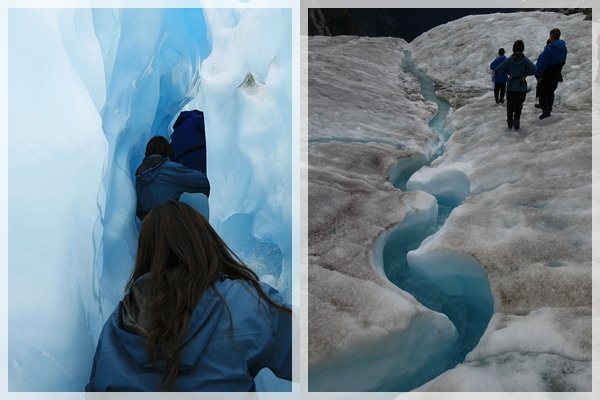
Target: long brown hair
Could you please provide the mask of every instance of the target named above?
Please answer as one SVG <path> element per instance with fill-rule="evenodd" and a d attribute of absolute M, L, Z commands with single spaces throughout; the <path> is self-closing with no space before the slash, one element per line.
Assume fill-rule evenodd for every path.
<path fill-rule="evenodd" d="M 148 272 L 152 272 L 152 291 L 148 306 L 152 321 L 147 337 L 147 350 L 156 367 L 160 355 L 166 362 L 166 370 L 161 383 L 161 390 L 173 390 L 180 368 L 180 345 L 188 329 L 192 313 L 203 293 L 220 278 L 242 279 L 248 282 L 254 287 L 261 298 L 281 311 L 290 312 L 290 310 L 272 301 L 260 287 L 257 275 L 240 260 L 228 247 L 201 214 L 186 204 L 176 201 L 171 201 L 155 207 L 147 214 L 142 222 L 134 271 L 128 282 L 126 291 L 129 292 L 135 280 Z M 216 295 L 222 296 L 215 290 Z"/>

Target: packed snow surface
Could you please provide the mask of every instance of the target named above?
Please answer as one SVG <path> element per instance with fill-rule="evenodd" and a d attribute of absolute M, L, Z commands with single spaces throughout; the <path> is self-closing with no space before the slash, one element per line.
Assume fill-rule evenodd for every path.
<path fill-rule="evenodd" d="M 436 321 L 445 316 L 428 309 L 408 293 L 392 285 L 382 272 L 379 255 L 384 242 L 410 214 L 432 212 L 430 193 L 462 203 L 448 217 L 443 227 L 410 255 L 414 263 L 423 265 L 429 275 L 444 276 L 444 254 L 464 255 L 482 267 L 493 297 L 493 316 L 478 343 L 462 363 L 417 389 L 427 391 L 591 391 L 591 207 L 591 142 L 592 118 L 589 39 L 592 24 L 580 15 L 565 16 L 557 13 L 526 12 L 522 13 L 471 16 L 434 28 L 408 44 L 398 38 L 309 37 L 309 222 L 309 385 L 320 389 L 335 384 L 327 380 L 328 365 L 340 367 L 351 353 L 360 364 L 365 343 L 393 347 L 424 317 Z M 553 27 L 561 28 L 569 53 L 551 117 L 540 122 L 535 104 L 535 81 L 532 77 L 519 131 L 506 129 L 506 109 L 494 102 L 488 66 L 501 46 L 510 54 L 515 39 L 525 40 L 525 53 L 534 63 Z M 426 163 L 435 152 L 437 137 L 427 126 L 437 107 L 422 97 L 416 78 L 401 69 L 407 49 L 416 65 L 435 80 L 439 95 L 447 98 L 453 107 L 445 125 L 453 134 L 446 143 L 443 155 L 408 179 L 408 191 L 394 189 L 386 178 L 397 178 L 406 165 Z M 349 367 L 353 390 L 377 390 L 379 382 L 360 381 L 360 366 Z M 382 364 L 401 369 L 406 357 L 394 364 L 381 353 Z M 455 327 L 449 322 L 441 332 L 449 332 Z M 363 371 L 376 368 L 366 363 Z M 439 347 L 446 346 L 440 336 Z"/>
<path fill-rule="evenodd" d="M 211 224 L 259 275 L 280 289 L 291 302 L 292 251 L 291 106 L 291 9 L 80 9 L 9 9 L 9 19 L 9 223 L 9 390 L 14 391 L 81 391 L 87 382 L 97 339 L 104 322 L 122 296 L 135 257 L 138 228 L 135 217 L 134 172 L 143 157 L 147 140 L 156 134 L 169 136 L 172 122 L 183 108 L 201 108 L 206 116 L 208 175 L 211 182 L 210 210 Z M 289 386 L 266 381 L 263 388 L 289 390 Z"/>

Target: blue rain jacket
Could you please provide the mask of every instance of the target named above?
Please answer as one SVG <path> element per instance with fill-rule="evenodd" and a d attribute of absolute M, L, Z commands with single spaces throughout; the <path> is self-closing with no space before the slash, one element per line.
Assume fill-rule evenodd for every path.
<path fill-rule="evenodd" d="M 567 55 L 567 50 L 565 41 L 558 39 L 548 44 L 538 58 L 536 62 L 536 77 L 541 77 L 544 73 L 547 68 L 552 67 L 561 67 L 565 64 Z"/>
<path fill-rule="evenodd" d="M 515 92 L 527 92 L 527 86 L 526 77 L 536 74 L 536 67 L 529 59 L 519 52 L 515 52 L 506 60 L 497 67 L 495 71 L 500 74 L 508 74 L 509 76 L 507 86 L 507 90 Z"/>
<path fill-rule="evenodd" d="M 254 378 L 263 367 L 270 368 L 279 378 L 292 380 L 292 329 L 291 314 L 277 310 L 259 297 L 255 289 L 245 281 L 224 279 L 214 283 L 214 288 L 224 297 L 224 301 L 210 288 L 203 294 L 191 317 L 189 333 L 184 337 L 181 354 L 181 369 L 176 382 L 175 391 L 203 391 L 222 392 L 255 391 Z M 90 380 L 85 391 L 156 391 L 164 372 L 156 372 L 146 350 L 145 329 L 145 298 L 150 292 L 150 273 L 137 279 L 131 290 L 108 319 L 100 335 L 92 367 Z M 261 282 L 261 287 L 275 303 L 284 304 L 281 294 L 268 285 Z"/>
<path fill-rule="evenodd" d="M 146 157 L 136 171 L 137 217 L 141 219 L 147 213 L 155 206 L 171 200 L 179 200 L 180 196 L 185 192 L 194 193 L 204 193 L 208 198 L 210 191 L 210 185 L 207 176 L 202 172 L 187 168 L 180 164 L 169 160 L 161 155 L 154 154 Z"/>
<path fill-rule="evenodd" d="M 205 128 L 204 115 L 200 110 L 182 111 L 173 125 L 174 130 L 171 136 L 172 160 L 180 163 L 186 167 L 206 173 L 206 151 Z"/>
<path fill-rule="evenodd" d="M 494 83 L 498 84 L 502 84 L 507 82 L 508 78 L 508 74 L 499 74 L 496 72 L 496 68 L 503 62 L 508 58 L 504 55 L 497 57 L 490 65 L 490 69 L 495 71 L 493 79 Z"/>

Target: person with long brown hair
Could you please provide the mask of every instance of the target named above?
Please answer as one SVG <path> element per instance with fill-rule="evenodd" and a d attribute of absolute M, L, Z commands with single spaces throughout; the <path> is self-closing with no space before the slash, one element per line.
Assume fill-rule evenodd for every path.
<path fill-rule="evenodd" d="M 100 336 L 93 363 L 90 381 L 85 391 L 255 391 L 254 377 L 263 368 L 269 368 L 280 378 L 291 380 L 292 336 L 291 312 L 278 291 L 259 281 L 255 273 L 235 256 L 201 214 L 186 204 L 176 201 L 169 201 L 153 208 L 144 218 L 141 227 L 134 270 L 126 287 L 126 294 L 105 324 Z"/>

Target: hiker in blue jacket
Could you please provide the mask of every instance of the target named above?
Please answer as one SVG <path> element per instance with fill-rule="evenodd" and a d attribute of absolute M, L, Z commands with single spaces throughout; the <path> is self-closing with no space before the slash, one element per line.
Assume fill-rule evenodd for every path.
<path fill-rule="evenodd" d="M 509 77 L 505 74 L 498 74 L 495 69 L 503 62 L 506 60 L 505 51 L 503 47 L 498 50 L 498 55 L 495 59 L 490 65 L 490 69 L 494 71 L 493 80 L 494 84 L 494 95 L 496 104 L 504 103 L 504 97 L 505 95 L 506 83 Z"/>
<path fill-rule="evenodd" d="M 195 193 L 204 193 L 208 198 L 210 191 L 210 186 L 206 173 L 187 168 L 180 164 L 169 160 L 171 152 L 171 146 L 167 139 L 161 136 L 155 136 L 148 141 L 146 148 L 145 157 L 141 164 L 136 170 L 137 216 L 140 220 L 155 206 L 170 200 L 178 200 L 184 192 Z"/>
<path fill-rule="evenodd" d="M 172 160 L 192 169 L 206 173 L 206 147 L 204 113 L 196 109 L 190 111 L 184 111 L 180 113 L 173 126 L 173 132 L 171 136 Z"/>
<path fill-rule="evenodd" d="M 539 118 L 544 119 L 551 115 L 554 99 L 554 94 L 559 82 L 563 82 L 562 72 L 562 68 L 566 62 L 567 50 L 565 41 L 560 39 L 561 31 L 557 28 L 550 30 L 549 39 L 550 43 L 545 48 L 536 63 L 536 77 L 542 85 L 540 91 L 540 104 L 542 109 L 542 113 Z"/>
<path fill-rule="evenodd" d="M 171 201 L 154 207 L 142 221 L 134 270 L 127 285 L 125 296 L 106 322 L 100 335 L 86 391 L 173 391 L 246 392 L 255 391 L 254 378 L 262 368 L 268 368 L 280 378 L 292 380 L 292 313 L 279 293 L 267 284 L 259 282 L 257 275 L 236 257 L 200 213 L 184 203 Z"/>
<path fill-rule="evenodd" d="M 520 118 L 524 102 L 526 97 L 527 87 L 526 77 L 536 74 L 536 66 L 523 54 L 524 48 L 524 44 L 522 40 L 516 40 L 513 46 L 513 54 L 505 61 L 496 68 L 496 73 L 508 74 L 509 78 L 507 84 L 507 124 L 509 129 L 520 129 Z"/>
<path fill-rule="evenodd" d="M 541 80 L 536 77 L 537 81 L 535 96 L 539 99 L 542 92 L 542 87 L 543 85 Z M 539 104 L 539 100 L 538 99 L 538 103 L 534 104 L 535 108 L 542 108 L 541 104 Z M 543 51 L 541 52 L 536 61 L 536 64 L 542 56 L 543 52 Z M 544 48 L 545 51 L 547 45 L 550 44 L 550 40 L 548 39 Z M 537 70 L 537 65 L 536 67 L 536 72 Z"/>

